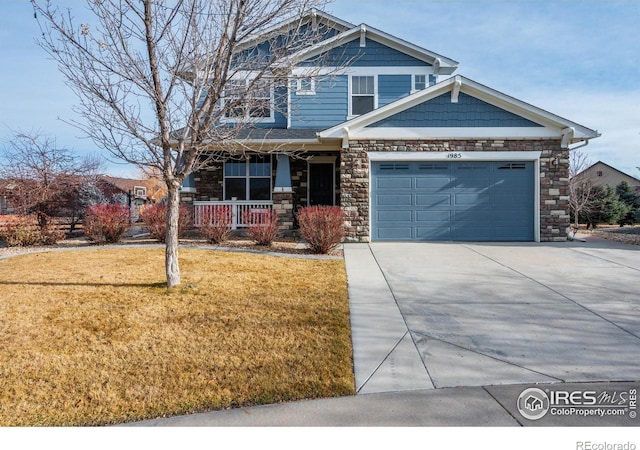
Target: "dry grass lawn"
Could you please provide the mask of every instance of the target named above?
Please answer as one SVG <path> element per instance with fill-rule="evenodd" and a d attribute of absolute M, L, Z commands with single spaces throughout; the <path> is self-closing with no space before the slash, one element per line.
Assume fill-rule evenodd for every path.
<path fill-rule="evenodd" d="M 311 398 L 354 394 L 345 267 L 342 260 L 312 260 L 190 249 L 181 250 L 180 256 L 183 284 L 172 291 L 164 287 L 163 248 L 119 248 L 29 254 L 0 261 L 0 426 L 57 426 L 109 424 L 200 411 Z"/>

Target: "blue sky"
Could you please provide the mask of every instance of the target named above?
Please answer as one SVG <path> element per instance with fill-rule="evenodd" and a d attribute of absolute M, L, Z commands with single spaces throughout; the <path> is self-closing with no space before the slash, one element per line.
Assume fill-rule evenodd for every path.
<path fill-rule="evenodd" d="M 457 73 L 522 100 L 601 132 L 602 136 L 594 140 L 583 150 L 593 162 L 601 160 L 636 177 L 640 177 L 640 87 L 640 0 L 624 1 L 419 1 L 337 0 L 327 7 L 327 11 L 354 24 L 364 23 L 460 62 Z M 55 65 L 35 43 L 39 30 L 29 0 L 1 0 L 0 5 L 0 136 L 0 145 L 12 136 L 14 130 L 39 130 L 57 139 L 57 144 L 81 152 L 100 152 L 90 140 L 82 139 L 79 131 L 59 120 L 73 117 L 72 106 L 76 98 L 65 85 Z M 136 176 L 137 169 L 110 163 L 105 170 L 115 175 Z M 66 2 L 82 9 L 82 2 Z"/>

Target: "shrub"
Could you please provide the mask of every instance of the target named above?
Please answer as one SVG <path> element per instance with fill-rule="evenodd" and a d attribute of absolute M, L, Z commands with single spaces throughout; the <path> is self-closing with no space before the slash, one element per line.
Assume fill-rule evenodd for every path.
<path fill-rule="evenodd" d="M 227 205 L 217 205 L 206 209 L 202 219 L 202 225 L 199 230 L 200 234 L 212 244 L 219 244 L 224 242 L 228 239 L 232 229 L 233 217 L 233 212 L 231 206 Z"/>
<path fill-rule="evenodd" d="M 309 206 L 301 209 L 297 216 L 298 221 L 302 235 L 313 253 L 322 254 L 327 254 L 343 241 L 345 233 L 344 228 L 344 214 L 341 208 L 337 206 Z"/>
<path fill-rule="evenodd" d="M 153 204 L 145 207 L 141 209 L 140 216 L 148 229 L 151 236 L 160 242 L 164 243 L 166 240 L 166 223 L 167 205 L 163 204 Z M 178 235 L 182 236 L 189 226 L 190 220 L 190 215 L 188 210 L 184 205 L 180 205 L 179 210 Z"/>
<path fill-rule="evenodd" d="M 121 204 L 96 204 L 88 208 L 85 216 L 84 227 L 85 235 L 89 241 L 114 243 L 119 241 L 122 236 L 129 228 L 130 212 L 128 206 Z"/>
<path fill-rule="evenodd" d="M 29 246 L 41 244 L 48 245 L 52 245 L 65 238 L 65 233 L 51 225 L 40 227 L 35 216 L 6 216 L 0 226 L 0 238 L 6 246 L 12 247 L 19 246 Z"/>
<path fill-rule="evenodd" d="M 40 229 L 37 224 L 37 220 L 32 216 L 18 216 L 7 222 L 0 228 L 0 237 L 8 247 L 25 246 L 29 246 L 39 244 L 41 241 L 41 234 Z"/>
<path fill-rule="evenodd" d="M 279 234 L 279 225 L 278 214 L 274 209 L 249 209 L 244 212 L 243 217 L 244 224 L 247 224 L 247 235 L 259 245 L 270 246 Z"/>

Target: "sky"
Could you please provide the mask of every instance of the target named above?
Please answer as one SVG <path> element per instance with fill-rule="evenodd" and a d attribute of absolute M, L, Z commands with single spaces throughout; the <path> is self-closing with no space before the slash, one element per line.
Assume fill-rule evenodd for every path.
<path fill-rule="evenodd" d="M 602 0 L 580 1 L 491 1 L 487 0 L 457 1 L 336 0 L 326 8 L 327 12 L 357 25 L 363 23 L 460 62 L 458 74 L 590 128 L 603 134 L 581 150 L 593 164 L 599 160 L 640 179 L 640 49 L 640 0 L 616 1 Z M 81 136 L 80 131 L 64 122 L 75 117 L 71 107 L 77 99 L 65 84 L 54 63 L 35 42 L 40 30 L 29 0 L 0 0 L 0 147 L 18 131 L 38 131 L 55 138 L 58 145 L 82 153 L 109 154 Z M 104 167 L 110 175 L 135 177 L 140 173 L 137 168 L 111 162 Z M 83 8 L 81 1 L 64 1 L 73 8 Z"/>

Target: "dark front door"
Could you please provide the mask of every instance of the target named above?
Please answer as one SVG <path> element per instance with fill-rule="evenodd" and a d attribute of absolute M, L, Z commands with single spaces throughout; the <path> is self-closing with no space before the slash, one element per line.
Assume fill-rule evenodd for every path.
<path fill-rule="evenodd" d="M 334 191 L 334 165 L 331 163 L 314 163 L 309 165 L 309 205 L 334 205 L 335 198 Z"/>

